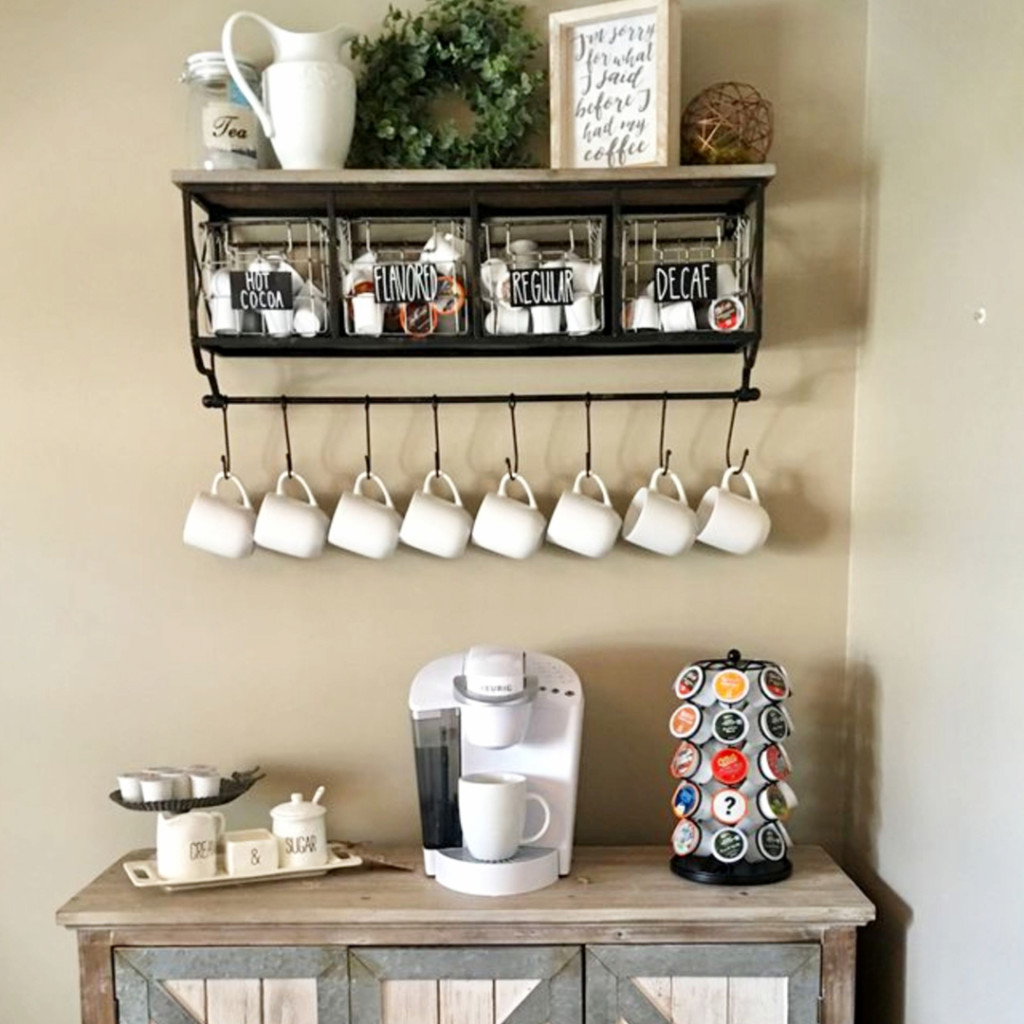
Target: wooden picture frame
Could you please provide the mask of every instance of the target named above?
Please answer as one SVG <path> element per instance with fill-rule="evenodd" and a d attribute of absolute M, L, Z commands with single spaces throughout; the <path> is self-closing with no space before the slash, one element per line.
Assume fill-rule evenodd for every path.
<path fill-rule="evenodd" d="M 608 3 L 552 13 L 549 17 L 551 167 L 560 168 L 664 167 L 679 164 L 680 73 L 677 42 L 679 25 L 677 0 L 616 0 Z"/>

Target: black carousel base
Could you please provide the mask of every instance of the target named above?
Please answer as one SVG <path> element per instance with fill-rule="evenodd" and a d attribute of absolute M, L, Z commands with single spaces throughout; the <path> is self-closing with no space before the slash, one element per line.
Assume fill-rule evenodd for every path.
<path fill-rule="evenodd" d="M 775 862 L 768 861 L 753 863 L 742 861 L 732 864 L 723 864 L 712 856 L 690 856 L 685 857 L 673 856 L 670 863 L 671 870 L 680 877 L 703 884 L 743 886 L 751 886 L 779 882 L 789 878 L 792 872 L 792 865 L 788 858 Z"/>

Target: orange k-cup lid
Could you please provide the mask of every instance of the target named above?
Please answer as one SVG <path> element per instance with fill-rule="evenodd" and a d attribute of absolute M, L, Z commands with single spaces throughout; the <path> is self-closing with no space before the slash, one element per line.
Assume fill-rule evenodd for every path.
<path fill-rule="evenodd" d="M 737 704 L 745 700 L 749 692 L 750 684 L 749 680 L 745 673 L 735 668 L 728 668 L 717 673 L 712 680 L 712 688 L 718 700 L 726 704 Z"/>
<path fill-rule="evenodd" d="M 703 720 L 703 713 L 698 706 L 689 702 L 684 702 L 673 713 L 670 720 L 670 731 L 675 738 L 685 739 L 690 737 L 699 731 Z"/>

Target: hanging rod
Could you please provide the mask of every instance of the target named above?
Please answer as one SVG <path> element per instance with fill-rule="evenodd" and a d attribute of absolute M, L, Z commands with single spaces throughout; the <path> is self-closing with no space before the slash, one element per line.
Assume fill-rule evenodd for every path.
<path fill-rule="evenodd" d="M 265 396 L 216 394 L 203 396 L 203 405 L 207 408 L 223 408 L 230 405 L 280 405 L 283 401 L 289 405 L 369 405 L 478 404 L 506 404 L 513 396 L 516 403 L 571 403 L 589 400 L 595 402 L 660 401 L 722 401 L 745 402 L 757 401 L 761 395 L 760 388 L 748 387 L 725 391 L 589 392 L 523 394 L 519 393 L 448 395 L 343 395 L 294 396 L 284 395 Z"/>

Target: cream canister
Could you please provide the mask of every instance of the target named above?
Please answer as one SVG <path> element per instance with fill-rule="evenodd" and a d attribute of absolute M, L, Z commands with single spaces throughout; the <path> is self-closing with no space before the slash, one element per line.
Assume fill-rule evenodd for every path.
<path fill-rule="evenodd" d="M 271 810 L 272 830 L 278 841 L 280 868 L 317 867 L 326 864 L 328 859 L 325 818 L 326 810 L 319 802 L 325 789 L 320 786 L 310 801 L 305 801 L 301 793 L 292 793 L 289 801 L 276 806 Z"/>

